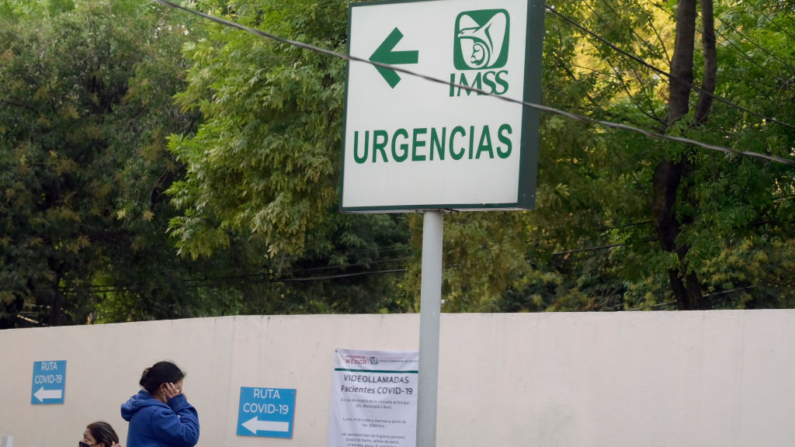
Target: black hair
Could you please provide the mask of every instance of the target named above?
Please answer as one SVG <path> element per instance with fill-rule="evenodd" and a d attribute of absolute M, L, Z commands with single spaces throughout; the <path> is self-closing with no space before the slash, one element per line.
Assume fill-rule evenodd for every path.
<path fill-rule="evenodd" d="M 97 421 L 88 425 L 87 428 L 97 444 L 102 443 L 107 447 L 111 447 L 113 443 L 118 443 L 119 439 L 116 433 L 110 424 L 101 421 Z"/>
<path fill-rule="evenodd" d="M 162 361 L 155 364 L 151 367 L 145 369 L 139 382 L 140 386 L 152 395 L 154 395 L 163 383 L 177 383 L 185 377 L 185 373 L 174 363 L 167 361 Z"/>

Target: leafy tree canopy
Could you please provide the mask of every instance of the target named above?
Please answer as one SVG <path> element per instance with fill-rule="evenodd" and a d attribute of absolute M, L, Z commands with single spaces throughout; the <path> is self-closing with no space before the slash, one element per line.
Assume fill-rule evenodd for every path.
<path fill-rule="evenodd" d="M 27 320 L 53 324 L 250 313 L 397 312 L 418 310 L 421 225 L 420 215 L 344 215 L 338 212 L 345 62 L 215 24 L 141 0 L 0 0 L 0 326 L 18 325 Z M 444 308 L 445 312 L 793 307 L 793 176 L 790 166 L 703 150 L 543 114 L 536 211 L 527 212 L 456 213 L 445 216 Z M 660 2 L 649 0 L 594 0 L 548 4 L 605 39 L 590 37 L 553 12 L 546 15 L 543 72 L 543 104 L 593 117 L 745 150 L 793 158 L 793 129 L 755 116 L 759 114 L 795 124 L 792 75 L 795 70 L 795 18 L 787 2 Z M 347 50 L 347 1 L 211 0 L 189 6 L 256 28 L 339 52 Z M 664 71 L 692 76 L 692 84 L 733 104 L 715 100 L 617 52 L 617 47 Z"/>
<path fill-rule="evenodd" d="M 554 116 L 543 117 L 537 211 L 525 213 L 465 213 L 447 216 L 445 240 L 445 309 L 451 311 L 530 310 L 608 310 L 685 305 L 667 283 L 677 277 L 694 277 L 707 300 L 699 305 L 719 307 L 792 305 L 786 279 L 791 251 L 792 176 L 790 167 L 657 141 L 637 134 L 608 130 Z M 196 64 L 189 75 L 190 87 L 177 97 L 185 109 L 200 109 L 207 119 L 196 137 L 172 139 L 171 150 L 190 167 L 187 178 L 171 190 L 184 215 L 172 222 L 183 250 L 196 257 L 226 245 L 229 232 L 250 233 L 266 244 L 271 255 L 301 253 L 313 245 L 309 238 L 325 221 L 344 218 L 334 213 L 339 171 L 343 78 L 342 61 L 217 26 L 206 40 L 187 51 Z M 712 106 L 708 119 L 692 119 L 698 92 L 692 91 L 690 115 L 670 120 L 668 106 L 669 80 L 548 13 L 544 58 L 544 102 L 562 109 L 747 150 L 790 156 L 791 129 L 771 124 L 721 102 Z M 789 62 L 788 34 L 795 30 L 788 10 L 764 4 L 742 6 L 718 3 L 713 6 L 719 35 L 716 95 L 766 115 L 793 122 Z M 677 25 L 674 5 L 642 0 L 598 0 L 582 3 L 550 4 L 613 44 L 667 71 L 671 71 Z M 276 34 L 341 52 L 345 49 L 345 2 L 297 1 L 288 6 L 266 2 L 248 1 L 209 7 L 209 11 Z M 672 243 L 655 231 L 655 170 L 666 160 L 686 160 L 687 169 L 667 210 L 676 233 Z M 415 298 L 418 290 L 421 218 L 409 218 L 415 251 L 406 285 Z M 696 44 L 694 85 L 702 85 L 704 52 Z M 756 53 L 754 43 L 770 49 L 777 58 Z M 353 221 L 365 223 L 370 216 L 352 216 Z"/>

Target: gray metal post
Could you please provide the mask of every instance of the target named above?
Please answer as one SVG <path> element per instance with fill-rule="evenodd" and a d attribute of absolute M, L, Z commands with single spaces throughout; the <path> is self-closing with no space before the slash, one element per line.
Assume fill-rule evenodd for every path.
<path fill-rule="evenodd" d="M 420 339 L 419 359 L 417 433 L 417 447 L 436 447 L 439 346 L 442 275 L 443 230 L 443 215 L 441 211 L 427 211 L 424 213 L 423 230 L 421 293 Z"/>

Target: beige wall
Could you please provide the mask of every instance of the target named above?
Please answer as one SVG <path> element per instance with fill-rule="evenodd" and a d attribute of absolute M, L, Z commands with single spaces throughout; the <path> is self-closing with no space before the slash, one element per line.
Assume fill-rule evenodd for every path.
<path fill-rule="evenodd" d="M 795 311 L 733 311 L 729 312 L 684 312 L 442 315 L 438 446 L 672 446 L 795 446 Z M 172 359 L 187 371 L 186 394 L 199 411 L 202 429 L 200 446 L 325 446 L 334 348 L 415 350 L 418 346 L 419 315 L 235 317 L 59 328 L 0 331 L 0 437 L 14 436 L 14 447 L 58 447 L 76 445 L 86 424 L 101 419 L 110 422 L 125 441 L 126 425 L 119 416 L 119 405 L 138 390 L 137 383 L 143 368 L 161 359 Z M 236 437 L 239 387 L 297 388 L 296 417 L 293 440 Z M 67 385 L 64 405 L 30 405 L 33 361 L 67 360 Z"/>

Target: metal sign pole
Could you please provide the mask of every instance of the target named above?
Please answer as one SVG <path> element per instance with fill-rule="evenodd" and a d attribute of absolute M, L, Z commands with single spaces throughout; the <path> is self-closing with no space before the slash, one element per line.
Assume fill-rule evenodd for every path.
<path fill-rule="evenodd" d="M 442 274 L 443 230 L 443 215 L 441 211 L 425 211 L 423 221 L 423 236 L 422 257 L 420 333 L 417 428 L 417 447 L 436 447 L 438 376 Z"/>

